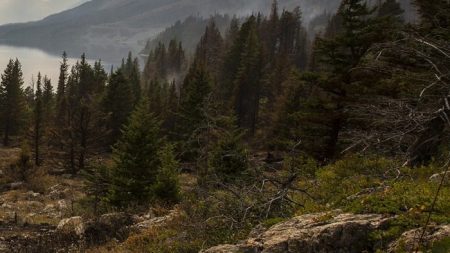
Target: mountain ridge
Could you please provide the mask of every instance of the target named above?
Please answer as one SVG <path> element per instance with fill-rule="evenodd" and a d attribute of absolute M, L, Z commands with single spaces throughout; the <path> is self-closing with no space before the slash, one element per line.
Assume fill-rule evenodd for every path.
<path fill-rule="evenodd" d="M 267 12 L 270 8 L 272 0 L 91 0 L 71 9 L 50 15 L 42 20 L 24 23 L 0 25 L 0 44 L 37 48 L 53 54 L 60 54 L 65 50 L 72 56 L 76 57 L 85 52 L 91 58 L 99 58 L 112 63 L 116 63 L 130 51 L 137 53 L 144 48 L 148 40 L 179 20 L 183 20 L 190 16 L 208 17 L 217 13 L 244 16 L 256 12 Z M 332 0 L 279 0 L 280 9 L 284 8 L 291 9 L 300 4 L 306 21 L 326 10 L 332 12 L 337 9 L 340 1 Z"/>

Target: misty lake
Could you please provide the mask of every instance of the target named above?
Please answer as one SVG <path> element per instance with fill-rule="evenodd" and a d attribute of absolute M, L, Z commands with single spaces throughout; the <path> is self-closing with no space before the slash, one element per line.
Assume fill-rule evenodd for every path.
<path fill-rule="evenodd" d="M 24 84 L 26 86 L 31 85 L 33 78 L 35 79 L 39 71 L 43 76 L 46 75 L 52 80 L 53 85 L 55 88 L 58 80 L 59 72 L 59 68 L 61 61 L 61 56 L 52 55 L 41 50 L 31 48 L 19 47 L 0 45 L 0 70 L 2 74 L 10 59 L 14 59 L 16 58 L 20 61 L 22 65 Z M 69 58 L 69 65 L 75 64 L 78 59 L 76 58 Z M 104 63 L 105 70 L 109 72 L 111 65 Z M 90 64 L 94 62 L 94 60 L 89 60 Z"/>

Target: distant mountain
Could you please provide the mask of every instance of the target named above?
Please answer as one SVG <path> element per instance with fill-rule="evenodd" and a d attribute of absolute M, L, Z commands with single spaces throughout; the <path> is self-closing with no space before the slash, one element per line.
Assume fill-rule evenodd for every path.
<path fill-rule="evenodd" d="M 208 24 L 213 20 L 221 33 L 225 35 L 225 33 L 229 27 L 232 18 L 228 15 L 217 14 L 208 18 L 195 16 L 191 16 L 182 21 L 178 21 L 173 25 L 167 28 L 156 36 L 150 39 L 141 53 L 142 57 L 148 55 L 150 51 L 157 47 L 159 43 L 163 43 L 167 46 L 172 39 L 182 42 L 183 47 L 190 55 L 194 52 L 196 47 Z"/>
<path fill-rule="evenodd" d="M 130 50 L 136 53 L 144 48 L 149 38 L 155 36 L 165 28 L 173 24 L 178 20 L 183 20 L 190 16 L 202 16 L 206 17 L 219 13 L 242 16 L 257 11 L 267 12 L 271 5 L 272 0 L 92 0 L 75 8 L 52 15 L 40 21 L 16 24 L 11 24 L 0 26 L 0 44 L 38 48 L 51 53 L 59 54 L 65 50 L 73 57 L 85 52 L 92 58 L 99 58 L 114 63 L 127 54 Z M 281 8 L 292 8 L 300 4 L 306 20 L 322 13 L 325 9 L 332 12 L 337 8 L 340 2 L 339 0 L 279 0 Z"/>

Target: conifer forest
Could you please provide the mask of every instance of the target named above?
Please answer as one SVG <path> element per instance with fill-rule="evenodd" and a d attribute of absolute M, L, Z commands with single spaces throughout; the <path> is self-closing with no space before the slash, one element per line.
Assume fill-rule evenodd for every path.
<path fill-rule="evenodd" d="M 274 0 L 265 11 L 239 15 L 217 13 L 206 18 L 190 17 L 167 28 L 147 42 L 141 53 L 130 53 L 109 70 L 101 60 L 91 61 L 87 52 L 73 62 L 61 50 L 59 78 L 53 80 L 43 72 L 36 73 L 31 84 L 25 79 L 21 58 L 12 58 L 1 73 L 0 98 L 0 252 L 39 252 L 234 253 L 388 253 L 415 252 L 450 253 L 450 2 L 446 0 L 413 0 L 407 10 L 402 0 L 335 0 L 336 10 L 323 12 L 314 18 L 302 8 L 301 0 L 291 9 Z"/>

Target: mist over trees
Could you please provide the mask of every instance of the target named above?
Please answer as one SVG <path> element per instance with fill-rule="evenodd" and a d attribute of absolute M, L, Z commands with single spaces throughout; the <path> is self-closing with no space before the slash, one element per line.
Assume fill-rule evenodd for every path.
<path fill-rule="evenodd" d="M 140 210 L 153 206 L 170 209 L 176 204 L 182 216 L 170 232 L 183 234 L 178 250 L 186 247 L 198 251 L 206 246 L 242 240 L 255 226 L 286 219 L 298 214 L 341 209 L 356 213 L 378 213 L 394 216 L 395 234 L 449 220 L 448 191 L 442 178 L 441 185 L 431 185 L 429 173 L 441 173 L 448 168 L 449 120 L 449 38 L 450 3 L 446 1 L 415 0 L 420 20 L 410 24 L 400 1 L 389 0 L 383 1 L 341 0 L 336 12 L 324 12 L 306 22 L 305 8 L 281 8 L 282 4 L 274 0 L 267 15 L 257 11 L 243 18 L 217 15 L 209 19 L 190 18 L 169 28 L 155 40 L 148 43 L 144 53 L 148 54 L 142 72 L 137 58 L 130 52 L 120 66 L 107 72 L 99 61 L 89 65 L 84 54 L 76 64 L 69 66 L 64 52 L 55 92 L 51 80 L 40 74 L 31 90 L 23 88 L 20 60 L 11 60 L 1 77 L 0 92 L 0 129 L 4 147 L 30 146 L 29 156 L 33 158 L 34 168 L 56 168 L 86 181 L 87 203 L 95 207 L 95 212 Z M 200 33 L 195 46 L 189 45 L 193 39 L 181 33 L 186 30 L 190 34 Z M 372 245 L 371 251 L 385 250 L 384 242 Z M 151 246 L 163 248 L 171 242 L 163 241 Z M 392 235 L 381 234 L 381 240 L 393 240 Z M 161 239 L 156 232 L 151 238 Z"/>

